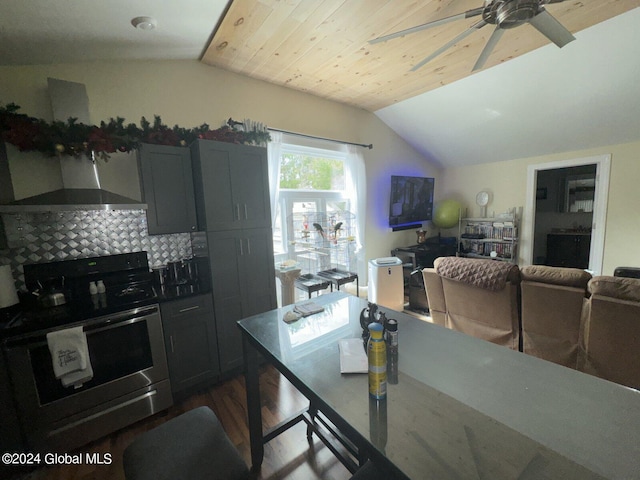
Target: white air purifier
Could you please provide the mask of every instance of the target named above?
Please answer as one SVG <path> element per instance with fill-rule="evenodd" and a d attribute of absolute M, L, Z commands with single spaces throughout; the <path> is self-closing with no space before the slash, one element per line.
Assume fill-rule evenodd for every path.
<path fill-rule="evenodd" d="M 404 307 L 404 285 L 402 261 L 396 257 L 386 257 L 370 260 L 368 270 L 368 301 L 394 310 L 403 311 Z"/>

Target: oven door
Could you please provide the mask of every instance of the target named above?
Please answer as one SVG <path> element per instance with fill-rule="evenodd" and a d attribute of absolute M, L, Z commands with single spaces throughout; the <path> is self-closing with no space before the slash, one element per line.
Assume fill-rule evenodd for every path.
<path fill-rule="evenodd" d="M 79 388 L 61 386 L 61 381 L 55 378 L 45 332 L 8 340 L 5 344 L 5 352 L 24 433 L 29 445 L 34 448 L 72 448 L 92 440 L 170 406 L 172 402 L 159 308 L 155 305 L 81 322 L 86 338 L 94 377 Z"/>

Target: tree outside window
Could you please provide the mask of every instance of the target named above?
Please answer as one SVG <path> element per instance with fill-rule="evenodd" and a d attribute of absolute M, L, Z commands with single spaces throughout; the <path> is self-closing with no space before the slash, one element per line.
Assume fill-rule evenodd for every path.
<path fill-rule="evenodd" d="M 318 261 L 311 261 L 312 254 L 306 255 L 303 247 L 295 242 L 295 230 L 300 228 L 299 222 L 304 223 L 304 217 L 314 218 L 319 214 L 331 215 L 336 213 L 349 211 L 349 201 L 346 190 L 344 153 L 328 151 L 319 154 L 317 150 L 296 146 L 283 146 L 280 161 L 280 174 L 279 179 L 280 197 L 274 230 L 274 247 L 276 254 L 276 261 L 295 259 L 301 262 L 302 273 L 317 273 L 314 271 L 327 266 Z M 346 265 L 335 265 L 335 267 L 349 268 L 348 261 Z M 337 257 L 333 256 L 325 260 L 334 262 Z M 313 232 L 313 225 L 308 226 Z M 294 216 L 297 220 L 293 221 Z"/>
<path fill-rule="evenodd" d="M 345 185 L 344 160 L 319 157 L 293 153 L 283 153 L 281 157 L 280 184 L 280 190 L 306 190 L 329 191 L 344 191 Z"/>

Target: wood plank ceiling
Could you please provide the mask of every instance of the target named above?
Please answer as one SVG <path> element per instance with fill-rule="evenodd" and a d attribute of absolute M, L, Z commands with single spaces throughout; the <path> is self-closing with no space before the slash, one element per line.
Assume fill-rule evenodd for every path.
<path fill-rule="evenodd" d="M 409 71 L 414 65 L 479 20 L 481 16 L 460 20 L 372 46 L 368 41 L 377 37 L 482 6 L 482 0 L 234 0 L 222 20 L 202 58 L 202 62 L 245 75 L 373 111 L 469 76 L 476 60 L 495 27 L 488 25 L 470 35 L 453 47 L 415 72 Z M 547 10 L 570 31 L 574 33 L 640 6 L 640 0 L 565 0 L 564 2 L 547 5 Z M 506 31 L 484 67 L 489 68 L 550 43 L 547 39 L 530 25 L 526 24 Z"/>

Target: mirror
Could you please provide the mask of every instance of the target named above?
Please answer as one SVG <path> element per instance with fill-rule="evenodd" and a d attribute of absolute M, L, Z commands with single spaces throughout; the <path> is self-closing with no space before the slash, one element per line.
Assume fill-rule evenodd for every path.
<path fill-rule="evenodd" d="M 563 202 L 564 204 L 560 210 L 562 212 L 574 213 L 581 212 L 593 212 L 594 199 L 595 195 L 595 175 L 586 174 L 584 175 L 568 175 L 565 180 Z"/>

